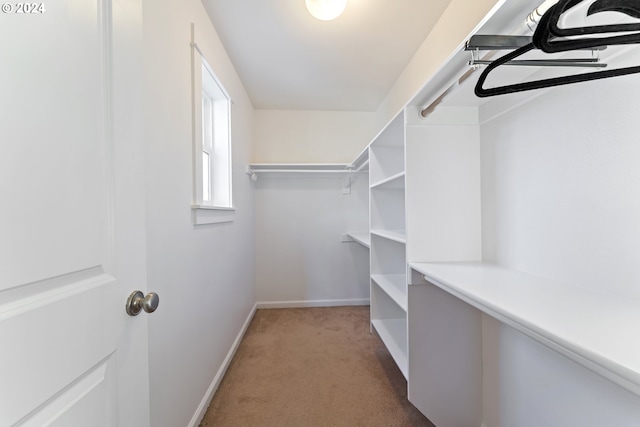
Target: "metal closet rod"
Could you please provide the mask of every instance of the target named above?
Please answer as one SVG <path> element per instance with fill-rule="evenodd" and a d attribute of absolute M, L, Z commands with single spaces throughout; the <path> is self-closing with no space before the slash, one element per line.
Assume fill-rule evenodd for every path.
<path fill-rule="evenodd" d="M 446 96 L 461 84 L 473 74 L 476 70 L 475 68 L 471 68 L 464 73 L 461 77 L 456 80 L 439 96 L 428 105 L 428 106 L 421 109 L 420 114 L 422 118 L 425 118 L 434 111 L 437 106 L 443 101 Z"/>
<path fill-rule="evenodd" d="M 524 35 L 473 35 L 465 44 L 465 51 L 482 51 L 493 50 L 516 49 L 524 46 L 532 42 L 532 37 Z"/>

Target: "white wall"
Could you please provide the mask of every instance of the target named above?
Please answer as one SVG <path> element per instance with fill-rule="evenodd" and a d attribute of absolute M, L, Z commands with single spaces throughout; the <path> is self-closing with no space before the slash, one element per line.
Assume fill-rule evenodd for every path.
<path fill-rule="evenodd" d="M 640 196 L 640 151 L 635 100 L 640 96 L 640 82 L 637 75 L 562 87 L 538 93 L 529 102 L 481 126 L 483 253 L 484 259 L 518 270 L 599 292 L 616 294 L 632 298 L 640 298 Z M 493 343 L 485 355 L 487 389 L 485 396 L 487 426 L 628 426 L 637 425 L 640 414 L 640 399 L 621 388 L 506 326 L 496 322 L 485 327 L 485 339 Z M 594 317 L 612 315 L 618 313 L 599 313 L 596 306 Z"/>
<path fill-rule="evenodd" d="M 188 426 L 198 409 L 255 302 L 254 271 L 254 234 L 253 201 L 249 180 L 245 172 L 251 150 L 253 109 L 242 85 L 217 36 L 200 1 L 143 0 L 144 33 L 144 97 L 147 163 L 146 168 L 146 191 L 148 270 L 148 288 L 160 294 L 160 308 L 149 317 L 151 424 L 155 427 Z M 193 21 L 196 26 L 196 40 L 219 78 L 232 97 L 233 175 L 234 204 L 237 208 L 235 223 L 193 227 L 191 216 L 192 190 L 192 167 L 190 25 Z"/>
<path fill-rule="evenodd" d="M 485 366 L 492 360 L 495 371 L 483 371 L 483 380 L 485 384 L 485 423 L 486 427 L 599 427 L 603 426 L 636 427 L 640 416 L 640 398 L 590 370 L 574 362 L 506 325 L 491 319 L 491 326 L 484 330 L 491 329 L 496 347 L 485 353 Z"/>
<path fill-rule="evenodd" d="M 255 184 L 256 232 L 256 276 L 257 296 L 259 303 L 272 303 L 302 301 L 310 304 L 314 301 L 324 301 L 331 304 L 368 303 L 369 295 L 369 251 L 357 243 L 341 243 L 341 234 L 350 231 L 368 231 L 368 175 L 360 173 L 352 181 L 352 192 L 348 195 L 341 194 L 345 179 L 341 176 L 310 176 L 289 174 L 276 176 L 265 174 L 260 176 Z"/>
<path fill-rule="evenodd" d="M 549 91 L 503 116 L 482 126 L 483 253 L 485 258 L 516 269 L 581 287 L 632 297 L 640 297 L 640 202 L 640 149 L 635 101 L 640 94 L 640 86 L 637 75 L 563 87 Z"/>
<path fill-rule="evenodd" d="M 356 243 L 341 243 L 341 233 L 357 230 L 368 230 L 368 182 L 366 174 L 357 174 L 353 180 L 353 189 L 351 195 L 342 195 L 345 177 L 340 175 L 261 174 L 254 185 L 256 233 L 256 276 L 257 298 L 260 306 L 358 304 L 369 303 L 369 265 L 368 250 Z M 254 117 L 254 142 L 253 163 L 351 163 L 378 131 L 375 126 L 374 113 L 362 112 L 322 111 L 256 110 Z"/>
<path fill-rule="evenodd" d="M 255 110 L 254 119 L 254 141 L 253 162 L 260 163 L 348 163 L 353 161 L 379 130 L 375 121 L 375 114 L 370 112 L 336 111 Z"/>

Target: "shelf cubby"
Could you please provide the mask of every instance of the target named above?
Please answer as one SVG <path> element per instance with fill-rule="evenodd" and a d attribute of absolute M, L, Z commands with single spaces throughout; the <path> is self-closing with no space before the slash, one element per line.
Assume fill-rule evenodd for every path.
<path fill-rule="evenodd" d="M 406 379 L 408 372 L 407 341 L 407 320 L 406 311 L 393 302 L 387 293 L 377 286 L 373 285 L 371 289 L 371 325 L 380 338 L 383 342 Z"/>
<path fill-rule="evenodd" d="M 372 230 L 401 230 L 405 230 L 405 208 L 404 210 L 405 196 L 404 187 L 399 189 L 384 189 L 377 187 L 371 189 L 370 196 L 370 224 Z"/>
<path fill-rule="evenodd" d="M 371 261 L 371 274 L 406 274 L 405 248 L 405 244 L 401 242 L 380 236 L 376 233 L 372 231 L 371 240 L 371 249 L 370 253 Z"/>
<path fill-rule="evenodd" d="M 404 172 L 405 157 L 404 154 L 404 113 L 397 115 L 388 125 L 373 141 L 370 146 L 370 184 L 373 185 L 384 181 Z"/>
<path fill-rule="evenodd" d="M 371 277 L 372 282 L 388 295 L 397 305 L 405 311 L 407 310 L 406 276 L 405 274 L 372 274 Z"/>

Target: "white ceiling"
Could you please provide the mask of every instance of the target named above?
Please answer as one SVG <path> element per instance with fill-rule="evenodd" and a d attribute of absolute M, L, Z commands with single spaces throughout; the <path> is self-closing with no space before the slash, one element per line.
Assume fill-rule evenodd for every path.
<path fill-rule="evenodd" d="M 335 110 L 352 111 L 375 111 L 451 0 L 349 0 L 344 13 L 334 21 L 318 21 L 307 12 L 304 0 L 202 0 L 205 7 L 255 107 L 259 109 Z"/>

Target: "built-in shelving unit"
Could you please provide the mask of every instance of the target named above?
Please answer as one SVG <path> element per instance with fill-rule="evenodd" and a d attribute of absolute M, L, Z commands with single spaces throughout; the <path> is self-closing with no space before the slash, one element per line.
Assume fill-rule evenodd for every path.
<path fill-rule="evenodd" d="M 438 426 L 553 425 L 636 425 L 640 408 L 640 343 L 635 339 L 640 333 L 637 287 L 625 285 L 634 274 L 628 248 L 632 246 L 625 238 L 591 237 L 589 231 L 607 227 L 625 219 L 624 209 L 598 210 L 612 199 L 618 207 L 627 206 L 625 195 L 609 198 L 609 194 L 634 191 L 621 180 L 603 190 L 605 183 L 589 181 L 588 174 L 613 174 L 625 165 L 623 155 L 603 163 L 591 160 L 600 157 L 598 137 L 587 134 L 593 125 L 578 114 L 612 117 L 625 86 L 622 82 L 594 85 L 590 96 L 588 84 L 479 99 L 473 94 L 479 71 L 469 75 L 469 55 L 460 44 L 405 109 L 405 171 L 382 164 L 392 172 L 374 177 L 381 188 L 391 181 L 390 176 L 404 172 L 405 222 L 402 229 L 409 272 L 406 294 L 408 387 L 409 400 Z M 525 19 L 542 1 L 502 2 L 478 25 L 473 34 L 520 34 L 526 31 Z M 505 67 L 489 86 L 567 75 L 566 69 Z M 629 122 L 609 124 L 616 137 L 606 139 L 612 152 L 636 153 Z M 610 46 L 601 55 L 611 69 L 623 65 L 627 48 Z M 572 158 L 579 166 L 568 172 L 550 167 L 561 158 Z M 531 136 L 520 134 L 532 122 L 543 123 Z M 583 211 L 583 200 L 590 200 L 598 215 Z M 568 233 L 576 222 L 590 225 L 585 230 Z M 565 121 L 563 108 L 573 108 L 571 124 Z M 544 421 L 532 421 L 531 413 L 548 413 Z M 594 421 L 604 409 L 612 421 Z M 377 287 L 379 293 L 389 295 L 389 283 Z M 597 254 L 616 262 L 600 265 Z M 372 239 L 377 240 L 377 231 L 372 222 Z M 557 187 L 568 186 L 572 191 L 560 192 Z M 580 188 L 580 196 L 573 197 L 574 188 Z M 383 212 L 379 214 L 382 224 L 388 215 Z"/>
<path fill-rule="evenodd" d="M 408 373 L 407 321 L 406 239 L 405 224 L 405 159 L 404 112 L 402 112 L 373 140 L 369 147 L 370 207 L 371 246 L 370 254 L 371 278 L 371 326 L 384 343 L 400 369 L 406 377 Z"/>

